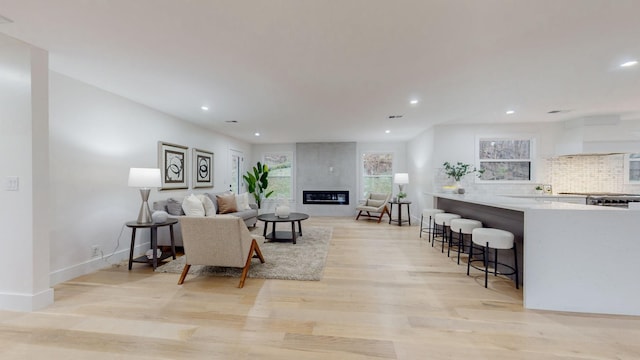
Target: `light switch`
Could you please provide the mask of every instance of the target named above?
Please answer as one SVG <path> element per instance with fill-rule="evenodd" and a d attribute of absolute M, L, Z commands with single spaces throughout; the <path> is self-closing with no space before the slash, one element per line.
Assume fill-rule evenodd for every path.
<path fill-rule="evenodd" d="M 6 178 L 5 189 L 8 191 L 18 191 L 19 189 L 19 177 L 17 176 L 9 176 Z"/>

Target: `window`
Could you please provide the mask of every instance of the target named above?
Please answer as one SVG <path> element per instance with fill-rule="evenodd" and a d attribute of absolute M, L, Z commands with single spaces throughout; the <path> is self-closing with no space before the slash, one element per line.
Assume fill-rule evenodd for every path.
<path fill-rule="evenodd" d="M 478 165 L 484 172 L 479 179 L 483 181 L 532 181 L 532 160 L 533 158 L 532 139 L 518 138 L 509 139 L 501 138 L 481 138 L 478 142 Z"/>
<path fill-rule="evenodd" d="M 265 153 L 263 159 L 263 163 L 267 165 L 269 169 L 269 174 L 268 179 L 269 183 L 268 187 L 268 191 L 274 191 L 273 195 L 269 198 L 282 199 L 292 199 L 292 162 L 293 154 L 289 152 L 279 152 L 277 153 Z"/>
<path fill-rule="evenodd" d="M 377 193 L 391 193 L 393 184 L 393 153 L 364 153 L 362 157 L 362 191 L 361 196 L 364 198 L 367 194 L 372 192 Z"/>
<path fill-rule="evenodd" d="M 628 154 L 626 163 L 627 167 L 627 171 L 625 171 L 625 174 L 628 178 L 628 183 L 640 183 L 640 153 Z"/>

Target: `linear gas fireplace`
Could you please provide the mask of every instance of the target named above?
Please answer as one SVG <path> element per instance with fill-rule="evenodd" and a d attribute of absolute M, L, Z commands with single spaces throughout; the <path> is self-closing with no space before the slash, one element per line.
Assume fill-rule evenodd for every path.
<path fill-rule="evenodd" d="M 316 190 L 312 191 L 303 191 L 303 204 L 309 204 L 332 205 L 349 205 L 349 191 L 329 191 Z"/>

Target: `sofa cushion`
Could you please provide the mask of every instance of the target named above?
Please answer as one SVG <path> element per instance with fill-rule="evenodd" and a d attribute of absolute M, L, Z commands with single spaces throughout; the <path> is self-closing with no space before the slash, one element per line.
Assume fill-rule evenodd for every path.
<path fill-rule="evenodd" d="M 383 205 L 385 201 L 383 200 L 378 200 L 368 199 L 366 203 L 366 206 L 369 206 L 377 208 Z"/>
<path fill-rule="evenodd" d="M 184 198 L 182 206 L 184 213 L 188 216 L 200 216 L 205 217 L 205 210 L 203 205 L 199 198 L 192 194 Z"/>
<path fill-rule="evenodd" d="M 224 214 L 233 213 L 237 211 L 237 206 L 235 196 L 235 194 L 231 194 L 227 195 L 216 195 L 218 208 L 218 214 Z"/>
<path fill-rule="evenodd" d="M 183 212 L 182 205 L 182 201 L 180 201 L 174 198 L 170 198 L 168 199 L 167 200 L 167 212 L 172 215 L 176 215 L 178 216 L 186 214 Z"/>
<path fill-rule="evenodd" d="M 205 214 L 205 216 L 215 216 L 217 210 L 212 201 L 209 197 L 203 194 L 200 194 L 196 196 L 201 202 L 204 208 Z"/>
<path fill-rule="evenodd" d="M 251 209 L 249 205 L 249 200 L 247 191 L 243 193 L 239 194 L 236 195 L 236 199 L 237 211 L 241 211 Z"/>

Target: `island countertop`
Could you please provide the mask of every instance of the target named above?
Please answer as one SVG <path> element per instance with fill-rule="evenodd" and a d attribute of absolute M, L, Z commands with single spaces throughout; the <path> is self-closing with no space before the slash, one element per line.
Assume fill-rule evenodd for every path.
<path fill-rule="evenodd" d="M 434 207 L 469 218 L 482 221 L 484 226 L 498 228 L 512 232 L 522 252 L 521 262 L 523 275 L 523 307 L 531 309 L 628 315 L 640 316 L 640 284 L 637 280 L 637 256 L 640 252 L 640 211 L 614 207 L 599 206 L 484 194 L 433 193 L 424 193 L 434 199 Z"/>
<path fill-rule="evenodd" d="M 489 206 L 511 210 L 520 211 L 524 211 L 532 209 L 541 210 L 541 209 L 554 210 L 603 211 L 626 211 L 627 209 L 612 207 L 598 206 L 568 203 L 546 200 L 540 200 L 539 197 L 533 198 L 529 198 L 515 197 L 518 195 L 512 195 L 508 196 L 487 194 L 462 194 L 440 193 L 426 193 L 426 195 L 447 199 L 461 201 L 481 205 Z M 552 198 L 557 196 L 549 195 Z"/>

